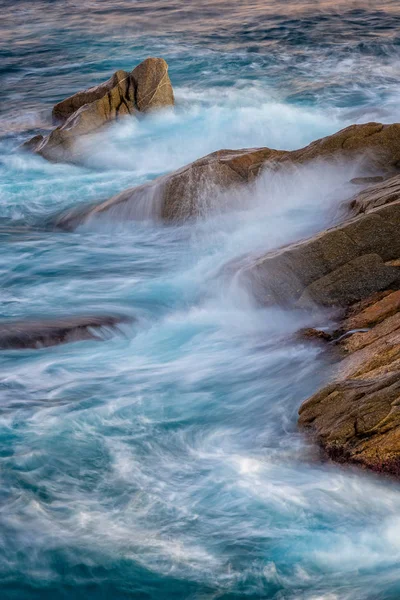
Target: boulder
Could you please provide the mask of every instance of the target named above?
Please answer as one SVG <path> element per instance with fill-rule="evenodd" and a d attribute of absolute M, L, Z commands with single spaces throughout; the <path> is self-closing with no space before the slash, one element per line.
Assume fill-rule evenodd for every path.
<path fill-rule="evenodd" d="M 162 108 L 174 105 L 174 97 L 173 90 L 168 73 L 168 65 L 164 59 L 160 58 L 148 58 L 137 66 L 132 72 L 131 76 L 135 92 L 135 106 L 138 111 L 143 113 Z"/>
<path fill-rule="evenodd" d="M 331 307 L 347 307 L 351 304 L 369 296 L 373 293 L 400 286 L 400 272 L 397 260 L 400 256 L 400 238 L 397 233 L 400 222 L 400 201 L 373 210 L 305 240 L 255 258 L 246 257 L 242 265 L 238 265 L 235 272 L 247 287 L 251 289 L 259 303 L 263 305 L 279 304 L 311 309 L 316 305 Z"/>
<path fill-rule="evenodd" d="M 308 286 L 298 301 L 296 306 L 307 308 L 313 304 L 337 307 L 346 307 L 350 304 L 360 300 L 379 290 L 384 290 L 394 284 L 400 285 L 400 272 L 397 267 L 387 266 L 378 254 L 363 254 L 333 271 L 327 275 L 320 278 Z"/>
<path fill-rule="evenodd" d="M 158 218 L 167 221 L 181 221 L 207 212 L 210 200 L 221 191 L 237 187 L 249 182 L 252 177 L 251 168 L 263 158 L 269 150 L 250 149 L 237 151 L 223 150 L 213 153 L 172 173 L 140 186 L 126 190 L 101 203 L 81 206 L 66 212 L 57 217 L 55 221 L 56 226 L 70 230 L 91 219 L 106 214 L 110 218 L 118 221 L 148 218 Z"/>
<path fill-rule="evenodd" d="M 394 291 L 371 299 L 355 306 L 341 324 L 342 331 L 349 332 L 340 338 L 338 344 L 345 357 L 340 363 L 334 380 L 304 403 L 299 410 L 299 426 L 310 433 L 324 449 L 329 457 L 338 462 L 353 463 L 380 472 L 400 476 L 400 291 Z"/>
<path fill-rule="evenodd" d="M 129 189 L 95 206 L 91 205 L 79 209 L 79 215 L 73 210 L 70 219 L 64 214 L 59 223 L 71 228 L 95 216 L 108 212 L 110 217 L 116 220 L 132 220 L 145 216 L 152 216 L 169 221 L 177 221 L 200 216 L 206 212 L 212 203 L 220 193 L 253 181 L 262 172 L 269 169 L 289 168 L 294 165 L 300 165 L 311 161 L 358 160 L 360 171 L 377 172 L 391 174 L 400 168 L 400 124 L 385 125 L 377 123 L 369 123 L 362 125 L 353 125 L 335 134 L 314 142 L 304 148 L 290 152 L 266 148 L 235 150 L 220 150 L 198 160 L 175 172 L 157 179 L 145 185 Z"/>
<path fill-rule="evenodd" d="M 168 74 L 168 65 L 162 58 L 148 58 L 139 65 L 130 73 L 123 71 L 118 71 L 106 82 L 98 86 L 76 94 L 57 104 L 53 110 L 53 118 L 63 123 L 46 136 L 36 136 L 22 146 L 26 149 L 36 152 L 48 160 L 74 162 L 79 159 L 79 150 L 77 143 L 81 137 L 96 132 L 108 124 L 125 116 L 149 111 L 173 105 L 174 101 L 173 91 Z"/>
<path fill-rule="evenodd" d="M 90 104 L 104 97 L 116 87 L 124 82 L 128 79 L 130 74 L 127 72 L 122 70 L 118 70 L 105 82 L 97 86 L 94 86 L 86 90 L 78 92 L 56 104 L 53 108 L 52 113 L 53 120 L 55 124 L 62 124 L 75 112 L 85 104 Z"/>
<path fill-rule="evenodd" d="M 30 348 L 35 349 L 83 340 L 102 340 L 109 331 L 115 329 L 118 324 L 129 321 L 126 317 L 107 315 L 98 315 L 94 316 L 74 316 L 49 320 L 37 320 L 13 321 L 0 323 L 0 349 L 25 349 Z"/>

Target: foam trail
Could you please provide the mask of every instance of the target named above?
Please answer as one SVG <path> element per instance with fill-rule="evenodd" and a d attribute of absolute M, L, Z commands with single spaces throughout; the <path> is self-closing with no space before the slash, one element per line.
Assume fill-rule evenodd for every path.
<path fill-rule="evenodd" d="M 347 182 L 359 173 L 357 164 L 316 164 L 265 174 L 248 188 L 221 193 L 215 189 L 200 199 L 200 220 L 162 226 L 158 196 L 148 195 L 70 233 L 43 227 L 50 215 L 101 201 L 150 181 L 217 149 L 267 146 L 291 150 L 357 121 L 398 119 L 398 6 L 389 0 L 380 6 L 343 2 L 231 2 L 228 10 L 219 2 L 80 2 L 71 14 L 69 3 L 18 1 L 3 10 L 3 104 L 0 117 L 7 135 L 0 140 L 1 318 L 13 320 L 79 314 L 118 314 L 136 317 L 135 323 L 102 344 L 88 340 L 51 348 L 3 351 L 0 358 L 0 595 L 10 600 L 128 598 L 175 599 L 396 600 L 400 594 L 398 577 L 400 493 L 398 483 L 321 462 L 317 449 L 296 431 L 297 409 L 331 374 L 330 357 L 295 337 L 298 327 L 329 324 L 329 313 L 314 316 L 289 310 L 258 307 L 240 276 L 225 278 L 224 266 L 242 267 L 243 256 L 253 257 L 309 235 L 338 221 L 341 203 L 358 190 Z M 166 57 L 177 98 L 176 110 L 140 120 L 127 120 L 87 141 L 82 165 L 52 164 L 16 150 L 56 102 L 80 89 L 107 79 L 118 67 L 130 70 L 148 54 Z"/>

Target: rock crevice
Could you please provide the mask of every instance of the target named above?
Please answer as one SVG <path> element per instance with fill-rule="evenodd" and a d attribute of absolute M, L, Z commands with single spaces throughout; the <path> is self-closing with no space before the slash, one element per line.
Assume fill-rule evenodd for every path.
<path fill-rule="evenodd" d="M 46 136 L 36 136 L 24 144 L 25 149 L 33 151 L 51 161 L 57 161 L 76 162 L 81 157 L 78 143 L 81 138 L 100 130 L 109 123 L 129 115 L 135 115 L 174 105 L 174 97 L 171 83 L 168 74 L 168 66 L 164 59 L 158 58 L 148 58 L 139 65 L 130 73 L 121 70 L 116 72 L 109 80 L 102 84 L 77 93 L 55 105 L 52 113 L 54 122 L 60 125 Z"/>
<path fill-rule="evenodd" d="M 378 123 L 368 123 L 363 125 L 354 125 L 325 138 L 313 142 L 304 148 L 293 151 L 284 151 L 267 148 L 257 148 L 237 150 L 221 150 L 210 154 L 170 174 L 159 178 L 147 184 L 126 190 L 99 204 L 97 210 L 91 205 L 80 210 L 80 222 L 74 216 L 69 228 L 86 221 L 95 215 L 109 210 L 113 219 L 137 219 L 139 214 L 134 205 L 138 202 L 142 203 L 144 194 L 151 198 L 157 193 L 160 205 L 159 217 L 168 222 L 178 222 L 203 215 L 214 205 L 218 205 L 225 192 L 250 184 L 261 174 L 269 170 L 288 169 L 314 161 L 341 162 L 351 160 L 358 164 L 360 172 L 364 173 L 389 176 L 397 173 L 400 162 L 400 124 L 385 125 Z M 120 213 L 113 209 L 122 204 L 129 205 Z M 353 207 L 354 214 L 360 214 L 356 207 L 362 200 L 356 200 Z M 66 225 L 68 218 L 64 214 L 61 221 Z"/>

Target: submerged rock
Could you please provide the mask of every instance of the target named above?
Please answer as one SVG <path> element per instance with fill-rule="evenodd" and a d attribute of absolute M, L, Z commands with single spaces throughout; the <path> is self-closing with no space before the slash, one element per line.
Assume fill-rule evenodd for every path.
<path fill-rule="evenodd" d="M 126 317 L 105 315 L 95 316 L 74 316 L 49 320 L 31 320 L 0 323 L 0 349 L 23 349 L 30 348 L 34 349 L 84 340 L 100 340 L 104 339 L 108 331 L 115 329 L 118 324 L 129 321 Z"/>
<path fill-rule="evenodd" d="M 299 426 L 310 432 L 331 458 L 340 462 L 351 462 L 376 471 L 400 476 L 400 291 L 395 291 L 379 298 L 373 297 L 370 301 L 352 309 L 351 315 L 342 322 L 342 331 L 349 331 L 349 335 L 343 337 L 339 344 L 346 357 L 340 364 L 335 380 L 304 402 L 299 411 Z M 356 331 L 355 326 L 369 329 Z"/>
<path fill-rule="evenodd" d="M 353 125 L 335 134 L 316 141 L 304 148 L 293 151 L 283 151 L 266 148 L 235 150 L 220 150 L 198 160 L 177 171 L 141 186 L 129 189 L 95 206 L 92 205 L 79 209 L 79 219 L 74 211 L 69 219 L 68 214 L 64 214 L 60 220 L 61 225 L 71 228 L 93 217 L 107 212 L 111 218 L 117 220 L 136 219 L 151 216 L 169 221 L 180 221 L 206 213 L 212 200 L 222 191 L 230 190 L 253 181 L 265 169 L 277 169 L 286 166 L 304 164 L 311 161 L 358 160 L 362 171 L 392 173 L 400 168 L 400 124 L 385 125 L 377 123 L 368 123 L 363 125 Z"/>
<path fill-rule="evenodd" d="M 23 145 L 25 149 L 33 151 L 52 161 L 75 161 L 79 156 L 79 149 L 77 143 L 80 137 L 96 132 L 109 123 L 127 115 L 133 115 L 139 112 L 143 113 L 159 108 L 174 105 L 174 99 L 172 87 L 168 74 L 168 66 L 164 59 L 158 58 L 148 58 L 139 65 L 130 73 L 121 70 L 116 72 L 108 81 L 100 85 L 78 93 L 55 105 L 52 118 L 63 123 L 46 136 L 36 136 Z"/>

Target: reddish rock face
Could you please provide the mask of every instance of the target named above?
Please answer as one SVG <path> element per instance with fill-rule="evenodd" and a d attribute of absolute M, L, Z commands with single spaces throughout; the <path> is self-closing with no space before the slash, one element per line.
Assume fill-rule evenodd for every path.
<path fill-rule="evenodd" d="M 352 308 L 350 316 L 342 321 L 342 331 L 349 331 L 350 335 L 344 337 L 338 343 L 345 357 L 339 365 L 335 380 L 304 402 L 299 411 L 299 424 L 301 428 L 309 431 L 332 459 L 341 462 L 350 462 L 377 471 L 400 475 L 400 291 L 395 291 Z"/>

